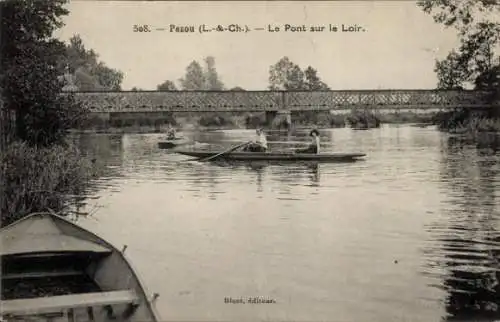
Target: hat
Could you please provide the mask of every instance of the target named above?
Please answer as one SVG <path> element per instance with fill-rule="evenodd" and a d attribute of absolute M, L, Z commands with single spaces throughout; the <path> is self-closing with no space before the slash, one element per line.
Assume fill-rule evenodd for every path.
<path fill-rule="evenodd" d="M 312 136 L 314 132 L 318 137 L 320 135 L 319 131 L 316 129 L 314 129 L 310 131 L 309 136 Z"/>

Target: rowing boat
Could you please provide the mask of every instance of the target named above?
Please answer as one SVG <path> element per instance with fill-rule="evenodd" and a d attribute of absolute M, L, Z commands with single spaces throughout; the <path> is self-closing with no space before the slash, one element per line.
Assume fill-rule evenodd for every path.
<path fill-rule="evenodd" d="M 1 239 L 2 281 L 2 295 L 0 306 L 3 321 L 36 321 L 81 322 L 100 321 L 155 322 L 160 320 L 153 304 L 157 294 L 150 301 L 138 277 L 124 255 L 125 247 L 121 252 L 101 238 L 62 217 L 46 213 L 37 213 L 28 216 L 0 230 Z"/>
<path fill-rule="evenodd" d="M 158 147 L 161 149 L 170 149 L 179 146 L 184 145 L 189 143 L 190 141 L 181 137 L 179 138 L 178 138 L 162 141 L 158 142 Z"/>
<path fill-rule="evenodd" d="M 363 153 L 331 153 L 309 154 L 286 152 L 238 152 L 240 151 L 219 155 L 217 159 L 235 160 L 250 161 L 254 160 L 263 161 L 312 161 L 335 162 L 346 162 L 355 161 L 367 155 Z M 175 150 L 177 153 L 202 159 L 204 158 L 208 158 L 222 152 L 223 151 L 201 151 L 179 150 Z"/>

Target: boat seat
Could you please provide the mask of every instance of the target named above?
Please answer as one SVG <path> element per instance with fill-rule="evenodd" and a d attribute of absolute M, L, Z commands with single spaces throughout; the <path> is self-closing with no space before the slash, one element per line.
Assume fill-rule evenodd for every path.
<path fill-rule="evenodd" d="M 99 292 L 46 297 L 27 299 L 17 299 L 0 301 L 1 315 L 16 315 L 41 314 L 78 308 L 85 307 L 108 306 L 120 304 L 130 304 L 135 306 L 139 304 L 139 297 L 134 290 L 120 290 L 122 291 Z"/>
<path fill-rule="evenodd" d="M 5 280 L 10 279 L 20 279 L 35 278 L 56 277 L 60 277 L 80 275 L 84 274 L 84 271 L 70 270 L 64 270 L 66 271 L 44 272 L 33 272 L 13 273 L 3 274 L 1 278 Z"/>

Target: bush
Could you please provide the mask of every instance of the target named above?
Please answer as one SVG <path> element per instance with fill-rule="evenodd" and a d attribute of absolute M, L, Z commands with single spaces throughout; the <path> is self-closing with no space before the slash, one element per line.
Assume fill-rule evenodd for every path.
<path fill-rule="evenodd" d="M 380 127 L 381 121 L 379 116 L 369 109 L 353 109 L 349 115 L 347 116 L 347 120 L 352 127 L 367 128 L 376 128 Z"/>
<path fill-rule="evenodd" d="M 403 112 L 389 113 L 380 115 L 380 119 L 381 123 L 392 124 L 418 123 L 432 123 L 435 116 L 433 115 L 436 113 L 418 113 L 406 111 L 401 111 Z"/>
<path fill-rule="evenodd" d="M 76 147 L 72 146 L 63 147 L 58 145 L 44 148 L 32 147 L 25 143 L 16 142 L 9 145 L 0 157 L 0 170 L 3 175 L 3 190 L 1 202 L 1 224 L 4 226 L 33 212 L 44 211 L 51 209 L 57 212 L 63 211 L 67 213 L 74 209 L 71 204 L 75 201 L 74 197 L 83 194 L 88 187 L 89 180 L 97 175 L 97 170 L 92 161 L 84 157 Z"/>
<path fill-rule="evenodd" d="M 233 122 L 230 120 L 218 115 L 203 115 L 198 121 L 199 125 L 207 127 L 218 127 L 230 125 L 233 125 Z"/>
<path fill-rule="evenodd" d="M 262 127 L 266 125 L 266 118 L 258 115 L 247 115 L 245 118 L 245 124 L 246 128 L 255 128 Z"/>
<path fill-rule="evenodd" d="M 470 133 L 481 132 L 500 132 L 500 117 L 497 117 L 489 111 L 483 112 L 472 111 L 471 109 L 461 109 L 458 108 L 451 111 L 443 112 L 439 112 L 434 119 L 434 122 L 441 131 L 456 132 L 466 132 Z"/>

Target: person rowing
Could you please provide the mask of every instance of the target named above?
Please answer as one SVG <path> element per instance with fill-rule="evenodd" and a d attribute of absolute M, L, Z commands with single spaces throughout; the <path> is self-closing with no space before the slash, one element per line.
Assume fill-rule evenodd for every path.
<path fill-rule="evenodd" d="M 167 134 L 167 140 L 175 140 L 176 138 L 176 132 L 175 128 L 174 128 L 169 125 L 168 131 Z"/>
<path fill-rule="evenodd" d="M 320 152 L 320 142 L 319 131 L 315 129 L 314 129 L 310 131 L 309 136 L 311 136 L 312 140 L 312 141 L 308 147 L 304 149 L 300 149 L 296 150 L 296 153 L 309 154 L 319 154 Z"/>
<path fill-rule="evenodd" d="M 254 141 L 249 144 L 245 146 L 244 151 L 251 152 L 266 152 L 268 148 L 266 136 L 263 130 L 263 129 L 258 128 L 257 130 L 256 128 L 256 137 Z"/>

